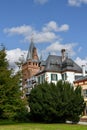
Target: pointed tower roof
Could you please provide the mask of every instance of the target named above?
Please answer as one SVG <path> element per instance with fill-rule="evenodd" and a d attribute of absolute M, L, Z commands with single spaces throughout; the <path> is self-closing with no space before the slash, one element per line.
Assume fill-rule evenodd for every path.
<path fill-rule="evenodd" d="M 34 58 L 32 57 L 33 55 L 33 50 L 35 47 L 33 40 L 33 36 L 31 39 L 31 42 L 29 47 L 27 56 L 26 60 L 28 60 Z"/>
<path fill-rule="evenodd" d="M 37 53 L 37 50 L 35 46 L 33 40 L 34 42 L 33 37 L 32 35 L 30 46 L 29 47 L 27 56 L 26 61 L 30 60 L 28 59 L 35 60 L 39 60 Z"/>

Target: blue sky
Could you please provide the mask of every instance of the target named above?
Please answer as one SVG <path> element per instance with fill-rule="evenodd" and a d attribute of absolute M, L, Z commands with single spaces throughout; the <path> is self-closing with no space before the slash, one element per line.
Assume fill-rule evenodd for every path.
<path fill-rule="evenodd" d="M 87 13 L 86 15 L 87 9 L 87 0 L 0 0 L 0 43 L 3 43 L 7 49 L 7 57 L 10 62 L 11 65 L 14 66 L 13 62 L 17 60 L 18 60 L 23 54 L 25 58 L 30 42 L 33 33 L 33 37 L 35 45 L 38 49 L 39 56 L 41 53 L 44 59 L 47 57 L 49 53 L 53 54 L 60 55 L 60 53 L 61 49 L 65 48 L 67 50 L 69 57 L 74 59 L 79 65 L 85 64 L 86 66 L 87 62 L 87 35 Z"/>

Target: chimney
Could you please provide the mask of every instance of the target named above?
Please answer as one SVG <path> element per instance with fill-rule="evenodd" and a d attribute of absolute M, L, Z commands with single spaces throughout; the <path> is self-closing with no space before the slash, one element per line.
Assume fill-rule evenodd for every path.
<path fill-rule="evenodd" d="M 85 65 L 82 65 L 82 75 L 85 76 Z"/>
<path fill-rule="evenodd" d="M 66 58 L 66 50 L 64 49 L 61 50 L 62 58 L 62 63 Z"/>

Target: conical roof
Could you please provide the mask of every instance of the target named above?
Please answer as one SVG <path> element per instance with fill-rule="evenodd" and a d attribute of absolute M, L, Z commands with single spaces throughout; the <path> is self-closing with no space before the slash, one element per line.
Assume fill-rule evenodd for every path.
<path fill-rule="evenodd" d="M 33 39 L 32 37 L 31 41 L 28 51 L 27 57 L 26 60 L 33 59 L 33 50 L 35 47 L 33 40 Z"/>
<path fill-rule="evenodd" d="M 27 56 L 26 61 L 31 60 L 35 61 L 39 61 L 39 60 L 36 47 L 35 46 L 33 40 L 33 38 L 31 38 L 31 42 L 29 47 Z"/>

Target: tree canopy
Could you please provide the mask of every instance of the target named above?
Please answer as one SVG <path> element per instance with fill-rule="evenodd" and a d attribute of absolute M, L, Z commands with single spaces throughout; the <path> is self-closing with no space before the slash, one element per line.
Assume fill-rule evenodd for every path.
<path fill-rule="evenodd" d="M 13 75 L 13 71 L 10 69 L 9 68 L 9 64 L 6 58 L 6 52 L 4 48 L 0 50 L 0 119 L 9 119 L 18 120 L 22 119 L 22 117 L 26 112 L 26 106 L 25 108 L 26 103 L 25 101 L 21 99 L 22 94 L 20 90 L 20 72 L 16 73 L 18 74 Z"/>
<path fill-rule="evenodd" d="M 51 122 L 49 123 L 58 122 L 65 122 L 67 120 L 74 122 L 78 122 L 83 111 L 85 107 L 84 99 L 83 98 L 81 94 L 81 88 L 79 85 L 75 90 L 74 87 L 70 83 L 62 81 L 58 81 L 56 85 L 52 83 L 50 83 L 50 84 L 46 82 L 42 84 L 41 84 L 36 87 L 32 89 L 29 98 L 29 102 L 31 118 L 33 120 L 39 122 L 39 121 L 44 122 Z"/>

